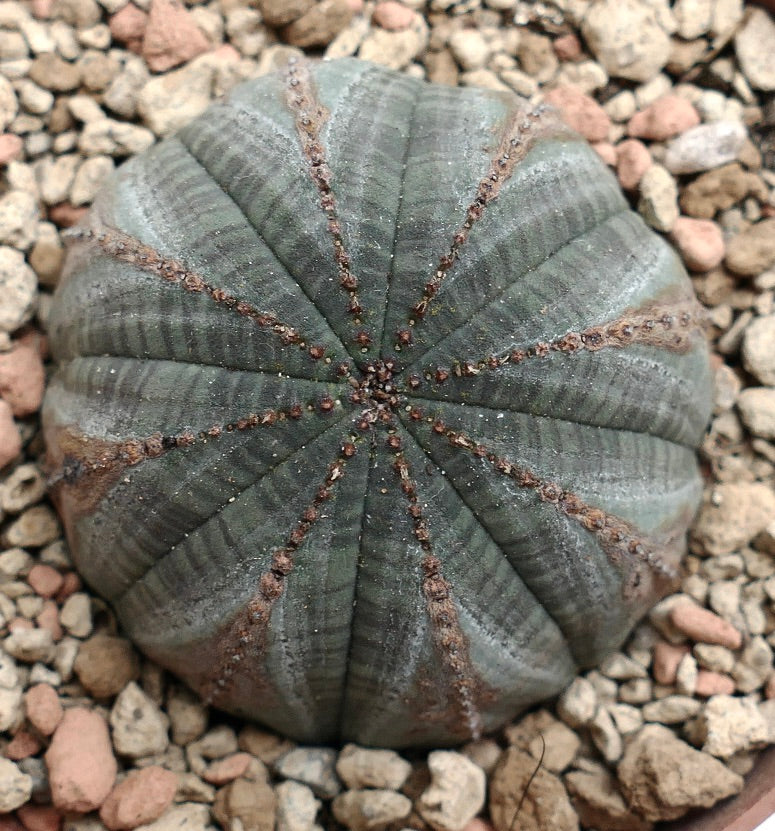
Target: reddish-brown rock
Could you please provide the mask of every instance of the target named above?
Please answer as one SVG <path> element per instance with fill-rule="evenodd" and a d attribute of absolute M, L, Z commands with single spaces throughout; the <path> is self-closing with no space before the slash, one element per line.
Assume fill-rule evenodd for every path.
<path fill-rule="evenodd" d="M 558 108 L 564 121 L 591 142 L 598 142 L 607 139 L 610 125 L 609 117 L 596 101 L 573 86 L 567 85 L 560 85 L 546 94 L 545 98 L 546 102 Z"/>
<path fill-rule="evenodd" d="M 112 789 L 117 774 L 117 764 L 113 754 L 107 723 L 103 717 L 97 713 L 82 707 L 76 707 L 66 711 L 45 755 L 53 805 L 61 810 L 82 813 L 92 811 L 100 807 Z"/>
<path fill-rule="evenodd" d="M 176 0 L 152 0 L 142 46 L 142 55 L 151 70 L 155 72 L 163 72 L 188 61 L 209 50 L 209 43 L 205 35 L 196 25 L 185 7 Z"/>
<path fill-rule="evenodd" d="M 178 779 L 174 773 L 159 766 L 155 765 L 138 770 L 131 771 L 123 781 L 116 785 L 105 800 L 99 812 L 100 818 L 109 831 L 125 831 L 152 822 L 162 815 L 172 803 L 177 789 Z"/>

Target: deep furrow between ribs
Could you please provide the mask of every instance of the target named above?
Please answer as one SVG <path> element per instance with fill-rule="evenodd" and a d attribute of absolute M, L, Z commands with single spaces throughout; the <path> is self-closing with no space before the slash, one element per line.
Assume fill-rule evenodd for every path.
<path fill-rule="evenodd" d="M 623 591 L 626 597 L 636 592 L 640 581 L 638 566 L 645 563 L 657 578 L 669 584 L 674 584 L 679 578 L 678 570 L 664 557 L 667 546 L 644 534 L 628 521 L 586 502 L 576 494 L 551 481 L 542 478 L 529 469 L 513 462 L 461 431 L 452 429 L 440 419 L 434 419 L 431 424 L 431 433 L 447 440 L 450 445 L 487 461 L 496 472 L 511 479 L 519 487 L 533 491 L 541 501 L 552 506 L 563 515 L 576 522 L 596 537 L 600 546 L 612 564 L 624 571 Z"/>
<path fill-rule="evenodd" d="M 443 575 L 441 561 L 433 552 L 428 524 L 423 514 L 409 464 L 400 449 L 396 454 L 394 469 L 399 478 L 401 489 L 408 503 L 408 511 L 414 527 L 414 534 L 424 554 L 422 564 L 423 575 L 422 590 L 431 624 L 432 638 L 443 665 L 452 677 L 451 685 L 455 705 L 462 723 L 468 730 L 468 737 L 475 740 L 481 737 L 483 727 L 477 701 L 481 685 L 470 659 L 468 642 L 461 628 L 457 610 L 453 601 L 450 582 Z M 395 436 L 393 447 L 400 447 L 400 443 Z"/>
<path fill-rule="evenodd" d="M 319 204 L 326 217 L 328 232 L 331 238 L 340 287 L 347 293 L 348 299 L 347 309 L 352 318 L 353 326 L 358 327 L 361 323 L 360 317 L 364 311 L 358 295 L 359 279 L 352 271 L 350 256 L 345 247 L 341 224 L 338 217 L 336 201 L 332 187 L 333 176 L 320 136 L 321 129 L 329 114 L 318 100 L 308 67 L 304 62 L 291 57 L 287 72 L 287 87 L 286 102 L 294 120 L 302 151 L 308 163 L 308 172 L 319 194 Z M 363 328 L 354 333 L 353 341 L 365 350 L 372 342 L 372 335 Z"/>
<path fill-rule="evenodd" d="M 234 677 L 250 649 L 252 660 L 258 662 L 265 655 L 268 644 L 269 625 L 272 608 L 284 592 L 286 579 L 293 571 L 295 554 L 321 515 L 320 507 L 332 496 L 334 487 L 344 474 L 347 461 L 357 453 L 356 445 L 348 440 L 342 444 L 340 455 L 327 467 L 327 475 L 312 501 L 304 510 L 298 522 L 288 535 L 284 545 L 274 550 L 269 568 L 260 576 L 256 592 L 231 623 L 221 641 L 222 658 L 213 674 L 200 692 L 206 703 L 216 705 L 228 691 Z"/>
<path fill-rule="evenodd" d="M 707 312 L 694 298 L 688 298 L 683 302 L 660 306 L 656 304 L 628 312 L 610 322 L 567 333 L 550 341 L 539 341 L 529 346 L 492 354 L 484 358 L 455 361 L 450 367 L 435 367 L 426 369 L 425 378 L 441 384 L 451 376 L 470 377 L 511 364 L 516 365 L 530 359 L 545 357 L 552 353 L 573 354 L 585 351 L 594 352 L 607 348 L 623 348 L 633 345 L 645 345 L 684 355 L 690 349 L 693 335 L 703 332 L 708 322 Z"/>
<path fill-rule="evenodd" d="M 304 349 L 315 362 L 325 357 L 326 350 L 324 346 L 310 343 L 298 330 L 277 318 L 272 312 L 264 311 L 207 282 L 203 276 L 185 266 L 177 259 L 160 254 L 156 249 L 117 229 L 104 226 L 95 229 L 77 228 L 66 231 L 67 239 L 93 242 L 104 254 L 132 265 L 157 276 L 165 282 L 178 285 L 187 292 L 206 295 L 215 303 L 253 321 L 259 327 L 268 329 L 286 345 Z"/>
<path fill-rule="evenodd" d="M 466 211 L 464 220 L 454 234 L 449 248 L 440 258 L 433 274 L 424 286 L 421 298 L 411 308 L 408 320 L 408 328 L 397 331 L 396 336 L 398 346 L 409 346 L 412 341 L 412 327 L 425 317 L 429 306 L 452 269 L 461 249 L 465 244 L 474 225 L 481 219 L 488 204 L 496 198 L 505 182 L 510 178 L 519 162 L 523 160 L 536 141 L 544 133 L 542 117 L 548 110 L 547 106 L 541 105 L 530 111 L 519 110 L 510 118 L 486 175 L 478 183 L 476 195 Z M 549 119 L 546 128 L 557 128 L 554 119 Z"/>

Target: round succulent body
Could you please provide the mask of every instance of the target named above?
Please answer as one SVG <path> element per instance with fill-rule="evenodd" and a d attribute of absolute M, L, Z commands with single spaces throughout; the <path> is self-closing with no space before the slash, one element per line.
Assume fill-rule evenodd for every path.
<path fill-rule="evenodd" d="M 183 130 L 122 167 L 99 196 L 86 223 L 76 231 L 50 319 L 51 342 L 59 367 L 47 393 L 44 416 L 54 488 L 78 569 L 112 605 L 135 643 L 216 705 L 308 742 L 347 741 L 392 746 L 453 744 L 495 728 L 527 705 L 557 693 L 578 672 L 618 648 L 636 621 L 673 582 L 701 487 L 694 453 L 710 411 L 709 366 L 700 310 L 678 257 L 631 209 L 595 153 L 551 112 L 498 92 L 433 86 L 356 60 L 305 65 L 243 85 Z"/>

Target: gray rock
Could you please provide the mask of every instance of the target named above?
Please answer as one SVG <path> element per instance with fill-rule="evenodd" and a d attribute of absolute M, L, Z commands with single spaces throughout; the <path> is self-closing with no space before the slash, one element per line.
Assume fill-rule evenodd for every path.
<path fill-rule="evenodd" d="M 726 695 L 716 695 L 709 698 L 698 721 L 699 738 L 703 741 L 702 751 L 726 759 L 737 753 L 759 747 L 768 741 L 769 727 L 755 701 L 749 697 L 744 698 Z"/>
<path fill-rule="evenodd" d="M 167 732 L 169 719 L 135 682 L 130 682 L 117 697 L 110 714 L 113 744 L 117 753 L 134 758 L 138 758 L 164 752 L 169 744 Z"/>
<path fill-rule="evenodd" d="M 589 47 L 597 60 L 611 76 L 642 82 L 648 81 L 656 75 L 667 62 L 670 52 L 670 38 L 657 19 L 654 5 L 642 0 L 602 0 L 589 7 L 582 24 L 582 32 Z"/>
<path fill-rule="evenodd" d="M 305 785 L 294 781 L 285 781 L 275 787 L 276 807 L 276 831 L 312 831 L 321 802 L 316 799 L 311 789 Z"/>
<path fill-rule="evenodd" d="M 26 263 L 23 255 L 15 249 L 5 246 L 0 246 L 0 296 L 3 300 L 0 304 L 0 332 L 11 333 L 31 319 L 35 309 L 37 297 L 37 279 L 35 274 Z"/>
<path fill-rule="evenodd" d="M 336 772 L 349 789 L 374 788 L 392 790 L 399 790 L 411 772 L 411 765 L 394 751 L 390 750 L 363 748 L 353 744 L 346 744 L 339 753 L 336 764 Z"/>
<path fill-rule="evenodd" d="M 10 760 L 0 757 L 0 813 L 7 813 L 20 807 L 28 801 L 32 793 L 32 777 L 22 772 L 16 764 Z"/>
<path fill-rule="evenodd" d="M 486 793 L 486 779 L 484 771 L 477 765 L 461 754 L 454 751 L 437 750 L 430 753 L 428 757 L 428 766 L 432 781 L 416 801 L 416 809 L 425 821 L 438 831 L 459 831 L 480 811 L 484 804 Z"/>
<path fill-rule="evenodd" d="M 338 821 L 353 831 L 371 831 L 399 822 L 409 816 L 412 806 L 411 801 L 404 795 L 388 790 L 370 790 L 351 790 L 337 796 L 332 803 L 333 814 Z"/>
<path fill-rule="evenodd" d="M 709 124 L 702 124 L 688 130 L 674 139 L 668 144 L 664 160 L 665 167 L 673 174 L 683 174 L 709 170 L 734 161 L 747 138 L 747 132 L 744 124 L 738 121 L 719 121 Z"/>
<path fill-rule="evenodd" d="M 337 752 L 331 748 L 315 747 L 298 747 L 281 757 L 275 764 L 275 772 L 283 777 L 296 780 L 311 787 L 315 794 L 325 799 L 331 799 L 341 791 L 341 786 L 335 770 Z"/>
<path fill-rule="evenodd" d="M 750 11 L 745 23 L 735 36 L 735 49 L 738 60 L 749 83 L 755 88 L 767 91 L 775 90 L 775 63 L 772 58 L 775 53 L 775 22 L 765 10 L 753 8 Z"/>

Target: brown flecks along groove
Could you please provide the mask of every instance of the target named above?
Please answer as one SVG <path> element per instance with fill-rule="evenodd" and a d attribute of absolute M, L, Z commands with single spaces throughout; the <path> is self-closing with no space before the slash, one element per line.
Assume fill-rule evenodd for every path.
<path fill-rule="evenodd" d="M 241 86 L 184 130 L 119 169 L 71 240 L 66 270 L 50 315 L 51 346 L 59 363 L 43 408 L 51 482 L 77 567 L 111 604 L 134 642 L 218 707 L 257 720 L 305 742 L 345 741 L 385 746 L 454 744 L 487 733 L 536 701 L 556 694 L 577 671 L 617 649 L 637 620 L 676 579 L 688 525 L 701 491 L 695 455 L 711 407 L 703 311 L 674 252 L 634 214 L 594 152 L 549 111 L 493 91 L 434 87 L 358 60 L 305 63 Z"/>

